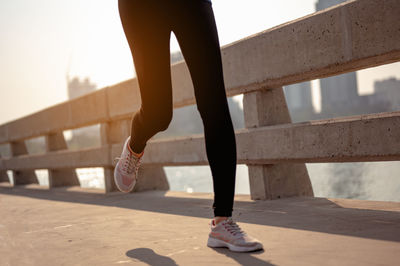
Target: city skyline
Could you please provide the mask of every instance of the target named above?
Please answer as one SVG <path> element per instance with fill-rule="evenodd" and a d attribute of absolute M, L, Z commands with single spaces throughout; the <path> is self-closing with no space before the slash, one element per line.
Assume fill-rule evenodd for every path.
<path fill-rule="evenodd" d="M 130 52 L 123 33 L 119 18 L 116 1 L 95 1 L 76 1 L 62 2 L 43 0 L 32 2 L 20 0 L 0 2 L 0 31 L 3 37 L 0 52 L 1 56 L 0 69 L 2 76 L 0 80 L 0 123 L 2 124 L 67 100 L 65 74 L 70 67 L 70 75 L 82 78 L 88 77 L 99 89 L 133 77 L 134 73 Z M 290 0 L 268 3 L 262 0 L 236 1 L 220 1 L 212 2 L 222 46 L 288 21 L 313 13 L 315 9 L 316 0 L 295 1 Z M 400 62 L 389 65 L 357 72 L 360 94 L 372 93 L 375 80 L 382 80 L 392 77 L 400 79 Z M 313 105 L 318 105 L 318 86 L 312 81 Z M 172 35 L 171 42 L 171 52 L 180 48 Z"/>

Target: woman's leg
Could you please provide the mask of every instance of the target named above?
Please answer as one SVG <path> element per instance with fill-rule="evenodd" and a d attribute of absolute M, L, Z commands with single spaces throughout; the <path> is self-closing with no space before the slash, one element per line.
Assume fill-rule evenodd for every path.
<path fill-rule="evenodd" d="M 221 55 L 219 41 L 213 11 L 210 3 L 202 0 L 195 0 L 191 1 L 180 1 L 180 3 L 174 11 L 173 30 L 177 38 L 191 74 L 192 79 L 194 84 L 197 107 L 202 118 L 204 129 L 206 149 L 207 155 L 212 173 L 214 189 L 214 215 L 226 217 L 231 216 L 233 206 L 235 183 L 237 157 L 236 150 L 236 143 L 233 126 L 228 106 L 223 77 Z"/>
<path fill-rule="evenodd" d="M 130 146 L 135 153 L 141 153 L 144 149 L 147 141 L 154 135 L 160 131 L 167 129 L 173 114 L 171 77 L 170 70 L 170 30 L 168 22 L 164 16 L 160 6 L 151 1 L 119 0 L 119 9 L 121 20 L 126 37 L 130 47 L 133 58 L 141 95 L 141 107 L 133 116 L 132 120 L 131 139 Z"/>

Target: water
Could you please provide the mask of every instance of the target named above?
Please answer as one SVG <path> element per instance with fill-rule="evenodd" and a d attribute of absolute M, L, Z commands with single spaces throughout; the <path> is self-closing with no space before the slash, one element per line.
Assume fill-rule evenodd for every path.
<path fill-rule="evenodd" d="M 395 161 L 393 162 L 342 163 L 324 163 L 306 164 L 309 173 L 315 197 L 350 198 L 367 200 L 388 201 L 395 201 L 400 202 L 400 162 Z M 209 166 L 180 166 L 178 167 L 164 167 L 165 172 L 172 191 L 182 191 L 190 193 L 197 192 L 213 193 L 212 175 Z M 81 168 L 76 170 L 81 186 L 87 188 L 104 188 L 104 173 L 103 168 Z M 250 192 L 247 166 L 239 164 L 237 167 L 236 184 L 235 189 L 236 194 L 249 194 Z M 40 185 L 48 186 L 48 170 L 35 170 Z M 7 171 L 7 172 L 11 178 L 11 171 Z"/>
<path fill-rule="evenodd" d="M 170 187 L 170 190 L 176 191 L 197 192 L 202 192 L 213 193 L 213 188 L 212 175 L 209 166 L 181 166 L 179 167 L 164 167 Z M 248 177 L 248 170 L 246 165 L 237 165 L 236 173 L 237 171 L 235 190 L 236 194 L 250 194 L 249 182 Z"/>

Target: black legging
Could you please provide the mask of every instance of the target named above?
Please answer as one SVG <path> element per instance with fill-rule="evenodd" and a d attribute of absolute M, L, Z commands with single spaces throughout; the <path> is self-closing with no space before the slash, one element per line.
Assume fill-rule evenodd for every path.
<path fill-rule="evenodd" d="M 237 157 L 236 152 L 236 144 L 233 126 L 228 106 L 223 77 L 221 57 L 218 35 L 211 3 L 205 0 L 119 0 L 119 10 L 122 23 L 132 54 L 139 84 L 142 103 L 140 108 L 134 115 L 132 121 L 131 144 L 133 151 L 140 153 L 144 148 L 148 140 L 155 134 L 168 128 L 173 114 L 173 106 L 170 63 L 170 34 L 172 30 L 178 41 L 189 69 L 194 86 L 197 106 L 203 122 L 207 157 L 209 162 L 213 178 L 214 198 L 213 208 L 215 216 L 231 216 L 234 196 Z"/>

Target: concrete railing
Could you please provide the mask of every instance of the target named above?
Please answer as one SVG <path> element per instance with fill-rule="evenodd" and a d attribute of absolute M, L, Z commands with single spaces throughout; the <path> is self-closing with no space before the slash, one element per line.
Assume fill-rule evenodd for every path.
<path fill-rule="evenodd" d="M 396 0 L 358 0 L 345 3 L 262 32 L 226 46 L 222 48 L 224 75 L 228 96 L 244 94 L 243 103 L 246 129 L 236 130 L 238 164 L 248 164 L 251 195 L 253 199 L 269 199 L 300 195 L 314 195 L 304 162 L 343 162 L 400 160 L 400 112 L 382 113 L 292 124 L 281 86 L 400 61 L 400 2 Z M 55 106 L 0 126 L 0 144 L 9 143 L 13 157 L 0 159 L 0 171 L 12 170 L 15 184 L 37 182 L 33 169 L 49 169 L 49 187 L 79 184 L 73 168 L 88 167 L 105 167 L 105 191 L 115 190 L 112 176 L 113 166 L 112 159 L 120 154 L 122 142 L 129 134 L 131 114 L 140 107 L 140 96 L 136 78 Z M 143 159 L 142 177 L 135 190 L 154 189 L 169 189 L 162 166 L 193 165 L 208 165 L 203 135 L 188 136 L 149 141 Z M 62 131 L 95 124 L 101 124 L 101 147 L 74 151 L 68 150 Z M 181 62 L 172 66 L 174 108 L 195 104 L 194 91 L 186 64 Z M 47 153 L 29 156 L 24 140 L 45 135 Z"/>

